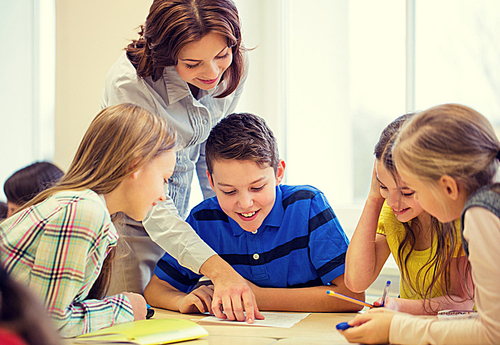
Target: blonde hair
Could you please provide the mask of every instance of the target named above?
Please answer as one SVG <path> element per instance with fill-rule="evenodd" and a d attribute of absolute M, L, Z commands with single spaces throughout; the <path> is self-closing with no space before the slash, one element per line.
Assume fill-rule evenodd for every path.
<path fill-rule="evenodd" d="M 427 182 L 431 191 L 437 189 L 437 183 L 443 175 L 447 175 L 455 179 L 464 192 L 468 196 L 479 188 L 493 182 L 498 166 L 497 155 L 500 149 L 500 144 L 489 121 L 477 111 L 460 104 L 443 104 L 431 108 L 418 114 L 405 123 L 396 140 L 393 150 L 393 156 L 397 169 L 420 180 Z M 453 250 L 453 246 L 447 247 L 447 243 L 440 240 L 437 246 L 443 250 Z M 470 274 L 470 263 L 468 263 L 464 272 L 464 281 Z M 473 292 L 466 286 L 468 295 L 473 297 Z M 437 269 L 443 270 L 443 266 Z"/>
<path fill-rule="evenodd" d="M 491 125 L 487 119 L 475 110 L 460 104 L 443 104 L 429 109 L 420 113 L 405 123 L 396 140 L 393 150 L 393 154 L 398 171 L 404 171 L 410 175 L 429 182 L 433 185 L 444 175 L 450 175 L 465 191 L 467 196 L 482 186 L 492 183 L 498 167 L 498 161 L 496 157 L 500 149 L 500 144 Z"/>
<path fill-rule="evenodd" d="M 98 194 L 110 193 L 124 180 L 153 158 L 166 151 L 173 149 L 176 144 L 175 134 L 163 119 L 136 105 L 127 103 L 111 106 L 102 110 L 93 120 L 83 138 L 72 162 L 67 172 L 56 185 L 40 193 L 23 208 L 39 203 L 59 191 L 91 189 Z"/>
<path fill-rule="evenodd" d="M 125 103 L 105 108 L 96 116 L 85 133 L 67 173 L 52 187 L 43 191 L 23 206 L 24 209 L 39 203 L 61 191 L 90 189 L 99 194 L 111 193 L 119 184 L 152 159 L 164 152 L 174 149 L 176 145 L 176 134 L 163 119 L 136 105 Z M 105 259 L 100 275 L 94 284 L 87 298 L 102 298 L 107 290 L 111 275 L 111 262 L 115 254 L 115 246 Z"/>

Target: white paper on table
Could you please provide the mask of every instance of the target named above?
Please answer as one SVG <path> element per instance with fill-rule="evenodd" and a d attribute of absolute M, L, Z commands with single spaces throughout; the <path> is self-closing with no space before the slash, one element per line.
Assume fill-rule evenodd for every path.
<path fill-rule="evenodd" d="M 244 326 L 263 326 L 285 328 L 290 328 L 301 320 L 307 317 L 311 313 L 295 313 L 273 312 L 260 312 L 266 318 L 263 320 L 254 320 L 254 324 L 248 324 L 247 322 L 235 321 L 220 319 L 214 316 L 205 317 L 205 318 L 192 321 L 200 321 L 216 323 L 231 323 Z"/>

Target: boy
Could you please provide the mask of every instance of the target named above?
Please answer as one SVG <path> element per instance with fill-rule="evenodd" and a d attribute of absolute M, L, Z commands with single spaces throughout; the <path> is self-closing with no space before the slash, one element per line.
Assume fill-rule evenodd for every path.
<path fill-rule="evenodd" d="M 364 293 L 353 293 L 344 286 L 344 266 L 348 240 L 324 195 L 314 187 L 280 185 L 284 175 L 285 163 L 279 159 L 276 140 L 272 132 L 261 118 L 250 114 L 233 114 L 221 120 L 212 130 L 206 143 L 206 158 L 208 179 L 217 196 L 203 201 L 191 211 L 187 221 L 205 242 L 209 245 L 239 273 L 249 281 L 260 310 L 324 312 L 357 311 L 362 308 L 358 305 L 328 296 L 325 291 L 330 290 L 364 300 Z M 181 266 L 167 253 L 158 263 L 153 277 L 144 294 L 150 305 L 184 313 L 211 312 L 212 286 L 198 285 L 200 276 Z"/>

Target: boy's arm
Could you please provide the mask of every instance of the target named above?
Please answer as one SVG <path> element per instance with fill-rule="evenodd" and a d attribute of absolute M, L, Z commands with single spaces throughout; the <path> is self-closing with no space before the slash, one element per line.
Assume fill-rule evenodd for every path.
<path fill-rule="evenodd" d="M 176 311 L 183 313 L 201 313 L 208 312 L 212 313 L 211 305 L 213 293 L 213 286 L 201 286 L 189 293 L 185 293 L 178 290 L 167 282 L 160 279 L 154 274 L 151 280 L 144 291 L 144 296 L 146 300 L 151 306 Z"/>
<path fill-rule="evenodd" d="M 326 291 L 330 290 L 364 301 L 365 297 L 364 292 L 360 293 L 354 293 L 345 287 L 343 274 L 331 281 L 331 286 L 322 286 L 299 288 L 273 288 L 259 287 L 253 284 L 250 285 L 256 297 L 260 310 L 288 311 L 305 312 L 356 312 L 362 309 L 363 307 L 347 301 L 327 295 Z"/>
<path fill-rule="evenodd" d="M 352 238 L 349 245 L 346 256 L 345 277 L 346 286 L 353 291 L 363 291 L 367 289 L 378 276 L 385 262 L 390 254 L 390 250 L 385 236 L 377 233 L 378 222 L 384 201 L 379 191 L 379 184 L 376 178 L 375 166 L 372 173 L 372 179 L 370 192 Z"/>

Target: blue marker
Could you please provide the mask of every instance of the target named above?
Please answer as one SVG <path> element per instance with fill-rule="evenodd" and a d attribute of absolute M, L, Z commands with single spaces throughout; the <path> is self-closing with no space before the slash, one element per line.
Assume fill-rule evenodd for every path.
<path fill-rule="evenodd" d="M 348 329 L 352 327 L 352 326 L 349 325 L 348 322 L 342 322 L 336 325 L 336 329 L 339 330 L 343 331 Z"/>
<path fill-rule="evenodd" d="M 384 307 L 387 301 L 389 291 L 391 283 L 391 281 L 387 281 L 383 292 L 382 299 L 382 305 L 381 303 L 380 307 Z"/>

